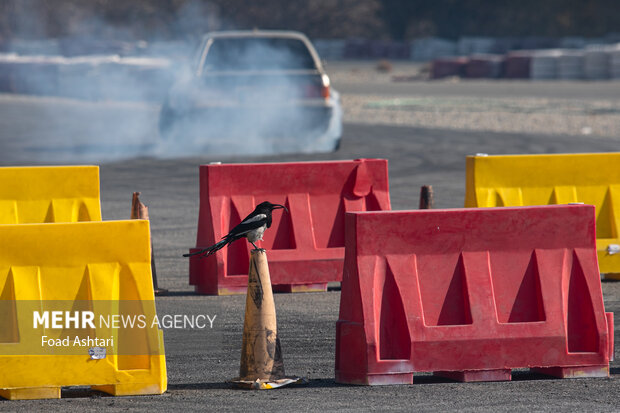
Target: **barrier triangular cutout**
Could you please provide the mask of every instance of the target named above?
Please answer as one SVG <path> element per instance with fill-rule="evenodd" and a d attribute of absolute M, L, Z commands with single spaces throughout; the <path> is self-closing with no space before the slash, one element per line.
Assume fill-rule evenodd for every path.
<path fill-rule="evenodd" d="M 548 203 L 556 205 L 563 204 L 578 202 L 576 187 L 572 186 L 554 186 L 550 199 Z"/>
<path fill-rule="evenodd" d="M 296 247 L 295 239 L 294 234 L 294 228 L 292 223 L 291 208 L 289 204 L 288 197 L 284 204 L 287 208 L 289 212 L 282 210 L 282 214 L 275 232 L 275 238 L 273 244 L 272 249 L 295 249 Z"/>
<path fill-rule="evenodd" d="M 522 206 L 524 205 L 522 188 L 518 187 L 506 187 L 502 188 L 497 188 L 497 202 L 496 206 Z"/>
<path fill-rule="evenodd" d="M 247 242 L 243 239 L 230 244 L 226 247 L 227 251 L 224 252 L 226 257 L 227 267 L 226 275 L 238 275 L 247 274 L 248 270 L 248 262 L 249 260 Z M 228 231 L 240 223 L 242 218 L 233 200 L 230 201 L 230 217 Z"/>
<path fill-rule="evenodd" d="M 365 198 L 365 211 L 380 211 L 381 207 L 376 196 L 372 190 Z"/>
<path fill-rule="evenodd" d="M 613 207 L 611 189 L 608 188 L 602 203 L 597 209 L 596 214 L 596 235 L 598 239 L 615 238 L 616 236 L 616 231 L 613 211 Z"/>
<path fill-rule="evenodd" d="M 54 201 L 50 202 L 44 221 L 46 223 L 50 223 L 55 222 L 55 218 L 53 202 Z"/>
<path fill-rule="evenodd" d="M 121 318 L 121 324 L 123 327 L 118 329 L 118 370 L 144 369 L 148 369 L 150 364 L 149 359 L 148 328 L 138 328 L 136 323 L 140 314 L 144 314 L 144 310 L 135 277 L 129 265 L 123 265 L 119 274 L 119 314 Z"/>
<path fill-rule="evenodd" d="M 69 310 L 74 317 L 76 321 L 73 321 L 69 327 L 65 326 L 62 331 L 59 337 L 71 337 L 72 340 L 76 336 L 80 338 L 95 337 L 96 333 L 93 328 L 82 328 L 82 312 L 93 312 L 92 301 L 92 294 L 91 277 L 89 268 L 86 265 L 83 277 L 79 288 Z"/>
<path fill-rule="evenodd" d="M 495 205 L 492 205 L 498 207 L 505 206 L 501 195 L 497 190 L 495 193 Z"/>
<path fill-rule="evenodd" d="M 381 300 L 380 327 L 379 335 L 380 355 L 380 359 L 410 359 L 411 341 L 408 329 L 408 325 L 403 304 L 403 300 L 398 287 L 392 270 L 388 261 L 386 261 L 385 270 L 385 279 L 383 289 L 383 294 Z"/>
<path fill-rule="evenodd" d="M 16 302 L 13 271 L 10 269 L 5 281 L 4 286 L 0 295 L 0 343 L 19 343 L 19 330 L 18 326 Z"/>
<path fill-rule="evenodd" d="M 465 277 L 465 270 L 462 253 L 460 255 L 454 273 L 450 282 L 438 320 L 436 325 L 456 325 L 471 324 L 472 320 L 469 299 L 468 289 Z"/>
<path fill-rule="evenodd" d="M 344 199 L 341 199 L 338 206 L 338 209 L 334 218 L 326 248 L 344 247 L 344 217 L 346 210 L 345 203 Z"/>
<path fill-rule="evenodd" d="M 568 290 L 567 329 L 568 351 L 572 353 L 579 352 L 598 352 L 598 348 L 599 338 L 592 301 L 581 263 L 576 253 L 573 253 L 573 259 Z"/>
<path fill-rule="evenodd" d="M 77 215 L 77 221 L 80 222 L 87 222 L 92 220 L 90 214 L 86 205 L 84 202 L 80 202 L 79 205 Z"/>
<path fill-rule="evenodd" d="M 531 258 L 520 285 L 507 321 L 508 323 L 523 322 L 536 322 L 545 320 L 545 315 L 541 290 L 537 258 L 535 252 L 532 252 Z"/>

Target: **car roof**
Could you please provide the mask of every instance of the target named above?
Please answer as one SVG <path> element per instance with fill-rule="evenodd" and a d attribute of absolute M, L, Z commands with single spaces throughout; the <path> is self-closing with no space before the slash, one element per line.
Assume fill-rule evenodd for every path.
<path fill-rule="evenodd" d="M 317 69 L 319 72 L 324 73 L 324 68 L 316 50 L 306 35 L 298 31 L 278 30 L 256 30 L 235 30 L 215 31 L 206 33 L 202 38 L 201 44 L 207 45 L 215 39 L 230 38 L 283 38 L 296 39 L 303 42 L 306 46 L 314 61 Z M 198 76 L 202 69 L 205 55 L 204 50 L 196 62 L 196 72 Z M 200 49 L 204 49 L 202 45 Z"/>
<path fill-rule="evenodd" d="M 231 30 L 229 31 L 217 31 L 206 33 L 203 38 L 222 38 L 229 37 L 227 38 L 244 37 L 262 37 L 295 38 L 300 40 L 309 41 L 306 35 L 300 32 L 295 31 L 275 30 Z"/>

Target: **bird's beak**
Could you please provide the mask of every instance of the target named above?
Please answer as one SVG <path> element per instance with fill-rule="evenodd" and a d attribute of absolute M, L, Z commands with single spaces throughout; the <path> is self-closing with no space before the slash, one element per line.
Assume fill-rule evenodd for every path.
<path fill-rule="evenodd" d="M 289 212 L 287 208 L 285 206 L 278 204 L 273 204 L 273 209 L 284 209 L 287 213 Z"/>

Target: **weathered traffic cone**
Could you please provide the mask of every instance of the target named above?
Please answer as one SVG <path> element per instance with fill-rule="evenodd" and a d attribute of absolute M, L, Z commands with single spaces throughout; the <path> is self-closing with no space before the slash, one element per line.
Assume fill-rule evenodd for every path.
<path fill-rule="evenodd" d="M 301 378 L 291 377 L 285 377 L 282 351 L 277 331 L 277 326 L 275 306 L 271 284 L 266 252 L 262 250 L 251 250 L 244 327 L 240 367 L 240 377 L 233 382 L 241 387 L 255 389 L 270 389 L 280 387 L 288 384 L 304 382 Z"/>
<path fill-rule="evenodd" d="M 131 210 L 130 219 L 149 219 L 148 211 L 148 207 L 142 203 L 139 199 L 140 192 L 134 192 L 132 199 L 132 205 Z M 158 296 L 167 294 L 169 290 L 158 288 L 153 245 L 151 239 L 151 257 L 152 279 L 153 282 L 154 294 Z"/>

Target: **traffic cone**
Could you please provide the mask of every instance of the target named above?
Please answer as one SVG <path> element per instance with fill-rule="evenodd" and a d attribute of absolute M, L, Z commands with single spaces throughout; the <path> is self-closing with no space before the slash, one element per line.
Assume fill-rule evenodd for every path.
<path fill-rule="evenodd" d="M 432 185 L 426 185 L 421 187 L 420 192 L 419 209 L 433 209 L 434 203 L 434 196 L 433 189 Z"/>
<path fill-rule="evenodd" d="M 244 327 L 240 367 L 240 377 L 233 382 L 242 388 L 259 389 L 271 389 L 294 383 L 301 383 L 305 380 L 295 377 L 286 377 L 285 373 L 281 346 L 277 331 L 277 326 L 275 306 L 271 284 L 266 252 L 262 250 L 251 250 Z"/>
<path fill-rule="evenodd" d="M 133 192 L 130 219 L 149 219 L 148 211 L 148 207 L 142 203 L 139 199 L 140 192 Z M 158 287 L 156 271 L 154 253 L 153 245 L 151 239 L 151 259 L 152 279 L 155 296 L 167 295 L 168 290 Z"/>

